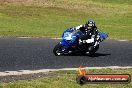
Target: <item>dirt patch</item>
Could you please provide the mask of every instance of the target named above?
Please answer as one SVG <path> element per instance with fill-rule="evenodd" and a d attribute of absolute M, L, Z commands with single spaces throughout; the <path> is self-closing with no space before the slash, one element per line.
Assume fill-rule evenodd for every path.
<path fill-rule="evenodd" d="M 29 80 L 38 78 L 47 77 L 52 77 L 57 76 L 55 77 L 59 76 L 63 76 L 64 75 L 50 72 L 47 72 L 43 73 L 38 73 L 30 74 L 18 75 L 4 76 L 0 76 L 0 82 L 2 82 L 7 83 L 16 81 L 21 80 Z"/>
<path fill-rule="evenodd" d="M 42 5 L 40 6 L 45 5 L 51 5 L 56 1 L 54 0 L 0 0 L 0 3 L 3 4 L 9 4 L 22 5 L 27 5 L 25 6 L 30 5 Z"/>

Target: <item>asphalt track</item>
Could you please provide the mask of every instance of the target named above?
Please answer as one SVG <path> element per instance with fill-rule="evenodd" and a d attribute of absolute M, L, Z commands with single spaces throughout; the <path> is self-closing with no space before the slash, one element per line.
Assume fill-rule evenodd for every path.
<path fill-rule="evenodd" d="M 80 66 L 81 65 L 85 67 L 93 67 L 116 66 L 132 66 L 132 41 L 125 41 L 107 40 L 105 41 L 100 44 L 100 48 L 98 52 L 92 57 L 90 57 L 86 55 L 81 56 L 77 55 L 61 56 L 54 56 L 54 54 L 52 52 L 53 49 L 59 40 L 56 39 L 44 38 L 5 38 L 0 38 L 0 72 L 5 71 L 10 71 L 27 70 L 31 70 L 48 69 L 52 69 L 71 68 L 75 68 Z"/>

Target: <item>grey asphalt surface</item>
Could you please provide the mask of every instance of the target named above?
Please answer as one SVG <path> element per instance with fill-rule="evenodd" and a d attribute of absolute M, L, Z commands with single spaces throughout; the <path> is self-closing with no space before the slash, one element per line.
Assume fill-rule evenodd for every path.
<path fill-rule="evenodd" d="M 132 41 L 124 41 L 107 40 L 103 42 L 100 44 L 100 48 L 93 58 L 85 55 L 83 56 L 74 55 L 64 56 L 55 56 L 52 51 L 54 47 L 59 41 L 59 40 L 52 39 L 48 38 L 31 38 L 27 39 L 15 38 L 0 38 L 0 71 L 8 71 L 27 70 L 31 70 L 48 69 L 69 68 L 78 67 L 81 65 L 84 67 L 110 66 L 132 66 Z"/>

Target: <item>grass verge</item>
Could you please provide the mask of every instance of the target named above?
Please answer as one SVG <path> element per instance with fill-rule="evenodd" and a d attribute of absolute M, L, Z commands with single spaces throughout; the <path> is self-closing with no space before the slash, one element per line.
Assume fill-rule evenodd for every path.
<path fill-rule="evenodd" d="M 110 0 L 112 1 L 104 0 L 55 0 L 6 0 L 0 1 L 0 36 L 4 36 L 25 37 L 60 37 L 62 32 L 66 29 L 70 27 L 74 27 L 81 24 L 85 24 L 85 23 L 89 18 L 93 18 L 95 20 L 98 27 L 100 32 L 101 31 L 105 32 L 109 35 L 109 39 L 127 39 L 132 40 L 132 14 L 132 1 L 130 0 L 121 0 L 123 1 L 117 0 Z"/>
<path fill-rule="evenodd" d="M 55 73 L 63 75 L 62 74 L 64 75 L 62 76 L 47 77 L 36 79 L 24 81 L 19 81 L 7 83 L 2 83 L 0 84 L 1 88 L 131 88 L 132 86 L 132 82 L 131 82 L 128 84 L 88 84 L 81 86 L 78 84 L 77 85 L 75 78 L 76 80 L 76 71 L 59 71 L 55 72 L 52 73 Z M 128 74 L 132 75 L 132 69 L 123 69 L 125 70 L 118 69 L 112 70 L 114 69 L 97 69 L 99 70 L 95 69 L 97 70 L 93 69 L 91 69 L 86 71 L 88 72 L 86 73 L 91 74 Z"/>

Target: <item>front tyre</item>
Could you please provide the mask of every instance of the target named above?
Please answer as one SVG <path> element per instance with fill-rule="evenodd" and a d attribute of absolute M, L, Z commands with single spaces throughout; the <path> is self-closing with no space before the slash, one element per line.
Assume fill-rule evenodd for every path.
<path fill-rule="evenodd" d="M 60 56 L 61 55 L 62 45 L 60 45 L 59 43 L 54 47 L 53 52 L 55 56 Z"/>

